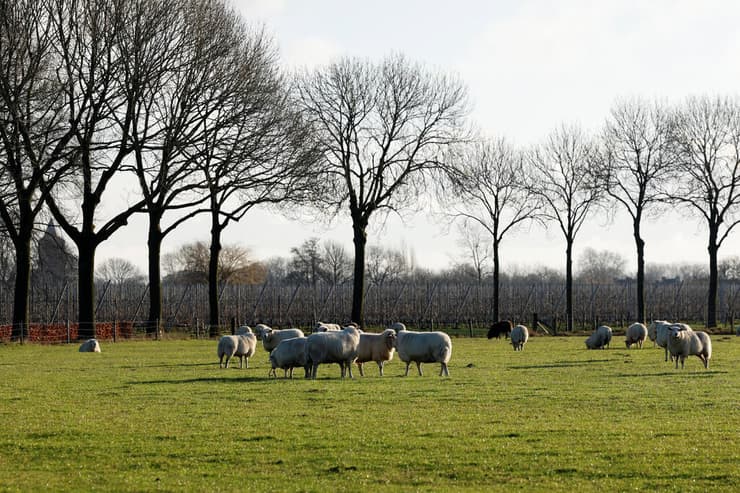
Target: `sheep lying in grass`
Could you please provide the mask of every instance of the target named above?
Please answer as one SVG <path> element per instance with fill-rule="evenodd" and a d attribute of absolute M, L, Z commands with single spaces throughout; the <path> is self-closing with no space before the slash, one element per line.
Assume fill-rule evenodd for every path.
<path fill-rule="evenodd" d="M 383 376 L 384 365 L 386 361 L 392 360 L 394 353 L 394 344 L 396 337 L 396 332 L 392 329 L 387 329 L 379 334 L 365 333 L 361 333 L 356 363 L 359 368 L 361 376 L 365 376 L 363 366 L 365 362 L 371 361 L 375 361 L 379 368 L 380 376 Z"/>
<path fill-rule="evenodd" d="M 246 368 L 249 368 L 249 357 L 254 355 L 256 348 L 256 338 L 254 334 L 250 333 L 246 333 L 241 335 L 228 335 L 222 336 L 219 340 L 217 348 L 217 354 L 219 358 L 219 367 L 229 368 L 230 359 L 234 356 L 238 356 L 240 363 L 239 367 L 243 368 L 246 359 Z"/>
<path fill-rule="evenodd" d="M 509 336 L 512 330 L 512 322 L 508 320 L 502 320 L 504 321 L 499 321 L 491 325 L 487 334 L 487 338 L 490 339 L 495 338 L 499 339 L 502 334 L 505 338 Z"/>
<path fill-rule="evenodd" d="M 515 351 L 522 351 L 524 345 L 528 340 L 529 337 L 528 330 L 524 325 L 518 325 L 513 328 L 510 337 L 511 343 Z"/>
<path fill-rule="evenodd" d="M 360 331 L 354 327 L 349 326 L 339 331 L 318 332 L 310 335 L 307 339 L 306 353 L 308 358 L 307 363 L 311 365 L 311 378 L 315 380 L 319 364 L 328 363 L 339 363 L 342 377 L 343 379 L 349 370 L 349 377 L 354 378 L 352 372 L 352 365 L 357 357 L 360 340 Z"/>
<path fill-rule="evenodd" d="M 396 336 L 395 345 L 399 358 L 406 364 L 406 368 L 404 376 L 408 376 L 409 368 L 411 361 L 415 362 L 417 366 L 418 374 L 423 377 L 422 363 L 431 363 L 438 362 L 441 364 L 440 375 L 449 376 L 448 363 L 451 357 L 452 351 L 452 345 L 451 340 L 447 334 L 442 332 L 417 332 L 405 330 L 405 326 L 399 324 Z"/>
<path fill-rule="evenodd" d="M 275 329 L 270 329 L 263 332 L 261 338 L 264 349 L 269 353 L 270 352 L 277 347 L 280 342 L 286 339 L 301 337 L 305 337 L 302 330 L 295 328 L 285 329 L 281 330 Z"/>
<path fill-rule="evenodd" d="M 79 348 L 79 352 L 91 352 L 100 353 L 101 351 L 100 345 L 97 339 L 93 338 L 87 340 L 81 344 Z"/>
<path fill-rule="evenodd" d="M 610 342 L 612 338 L 612 330 L 609 326 L 601 325 L 586 339 L 585 343 L 588 349 L 602 349 L 605 347 L 609 347 Z"/>
<path fill-rule="evenodd" d="M 633 344 L 637 344 L 640 349 L 642 348 L 644 342 L 647 337 L 647 329 L 644 324 L 638 322 L 630 325 L 627 329 L 625 333 L 625 343 L 628 350 Z"/>
<path fill-rule="evenodd" d="M 307 362 L 307 356 L 306 352 L 307 344 L 307 338 L 303 337 L 298 337 L 282 340 L 271 352 L 269 357 L 271 365 L 271 369 L 267 375 L 277 377 L 276 372 L 276 368 L 280 368 L 284 370 L 284 377 L 288 377 L 288 370 L 291 380 L 293 377 L 293 369 L 297 367 L 303 367 L 305 371 L 305 377 L 308 379 L 310 368 Z"/>
<path fill-rule="evenodd" d="M 702 362 L 705 368 L 708 369 L 709 359 L 711 359 L 712 351 L 711 339 L 707 333 L 702 331 L 694 331 L 683 326 L 683 324 L 674 324 L 669 327 L 668 343 L 667 347 L 672 357 L 676 359 L 676 370 L 680 359 L 682 370 L 686 358 L 691 355 L 696 355 Z"/>

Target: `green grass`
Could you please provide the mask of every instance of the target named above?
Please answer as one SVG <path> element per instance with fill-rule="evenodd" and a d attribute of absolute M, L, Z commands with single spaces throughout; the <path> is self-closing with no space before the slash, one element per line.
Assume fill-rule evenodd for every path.
<path fill-rule="evenodd" d="M 675 370 L 658 349 L 626 350 L 619 338 L 608 351 L 586 351 L 581 337 L 533 337 L 520 353 L 502 340 L 454 339 L 449 379 L 438 377 L 439 365 L 425 365 L 426 375 L 402 378 L 403 365 L 394 358 L 382 379 L 369 363 L 364 378 L 340 381 L 338 365 L 321 366 L 318 381 L 267 379 L 267 355 L 261 348 L 248 369 L 218 369 L 215 341 L 165 341 L 105 343 L 101 354 L 78 354 L 76 346 L 0 345 L 0 491 L 468 491 L 620 491 L 633 490 L 684 491 L 740 491 L 740 337 L 713 336 L 714 356 L 707 372 L 695 356 L 687 361 L 685 370 Z"/>

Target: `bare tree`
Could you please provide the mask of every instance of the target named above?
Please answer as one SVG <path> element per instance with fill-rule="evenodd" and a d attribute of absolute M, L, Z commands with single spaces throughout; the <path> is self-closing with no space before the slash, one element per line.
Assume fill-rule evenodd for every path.
<path fill-rule="evenodd" d="M 410 273 L 410 269 L 406 257 L 402 251 L 380 246 L 369 246 L 367 250 L 367 276 L 369 281 L 373 284 L 381 286 L 387 283 L 399 281 Z"/>
<path fill-rule="evenodd" d="M 164 270 L 171 279 L 181 282 L 199 284 L 207 284 L 209 280 L 210 248 L 207 242 L 198 241 L 193 243 L 183 245 L 175 251 L 164 256 L 163 261 Z M 266 270 L 264 266 L 253 259 L 253 255 L 249 249 L 239 245 L 224 245 L 220 252 L 218 267 L 219 271 L 218 276 L 221 282 L 236 284 L 256 284 L 264 281 L 266 277 Z"/>
<path fill-rule="evenodd" d="M 617 253 L 606 250 L 602 251 L 598 251 L 592 248 L 586 248 L 580 258 L 578 264 L 578 277 L 583 281 L 591 284 L 604 283 L 610 283 L 620 277 L 624 276 L 626 261 L 622 256 Z"/>
<path fill-rule="evenodd" d="M 487 265 L 492 258 L 492 244 L 484 238 L 482 227 L 476 222 L 464 221 L 458 224 L 459 241 L 458 243 L 464 252 L 465 256 L 469 259 L 469 266 L 473 269 L 475 278 L 478 283 L 482 282 L 484 277 Z M 498 310 L 494 306 L 494 318 L 498 319 Z M 494 286 L 494 290 L 498 290 L 498 286 Z"/>
<path fill-rule="evenodd" d="M 319 238 L 310 238 L 302 243 L 299 247 L 295 247 L 291 248 L 291 254 L 290 267 L 292 275 L 298 282 L 305 283 L 315 288 L 319 280 L 326 276 L 325 263 L 319 243 Z"/>
<path fill-rule="evenodd" d="M 65 172 L 55 168 L 57 161 L 65 157 L 67 143 L 74 137 L 81 114 L 69 112 L 65 104 L 63 87 L 66 81 L 57 52 L 61 40 L 57 37 L 52 20 L 52 10 L 56 2 L 49 0 L 0 0 L 0 183 L 0 216 L 6 232 L 14 247 L 15 264 L 12 337 L 17 339 L 28 324 L 32 241 L 38 216 L 43 211 L 50 189 L 42 187 L 42 176 L 52 187 Z"/>
<path fill-rule="evenodd" d="M 563 125 L 551 133 L 543 144 L 539 145 L 531 152 L 530 157 L 536 176 L 533 192 L 539 195 L 545 203 L 542 214 L 545 219 L 557 224 L 566 242 L 566 308 L 567 330 L 573 331 L 573 246 L 577 235 L 589 214 L 601 197 L 601 192 L 592 173 L 596 154 L 595 146 L 579 127 Z"/>
<path fill-rule="evenodd" d="M 326 239 L 323 243 L 323 255 L 327 280 L 334 286 L 342 284 L 351 278 L 352 268 L 352 261 L 346 249 L 338 242 Z"/>
<path fill-rule="evenodd" d="M 671 166 L 668 138 L 670 121 L 669 112 L 656 102 L 650 103 L 640 100 L 634 99 L 617 102 L 612 108 L 603 132 L 604 154 L 598 173 L 604 182 L 604 190 L 615 202 L 623 207 L 631 217 L 633 234 L 637 255 L 637 270 L 636 274 L 637 288 L 637 319 L 645 323 L 645 242 L 642 236 L 642 220 L 664 200 L 659 192 L 669 177 Z"/>
<path fill-rule="evenodd" d="M 96 275 L 99 279 L 112 282 L 119 286 L 131 281 L 140 281 L 143 275 L 133 263 L 126 259 L 115 257 L 108 259 L 96 268 Z"/>
<path fill-rule="evenodd" d="M 476 142 L 464 148 L 455 156 L 458 162 L 454 173 L 450 174 L 450 188 L 448 196 L 454 198 L 448 213 L 455 217 L 476 223 L 488 232 L 491 237 L 493 261 L 493 317 L 497 320 L 499 316 L 500 254 L 501 243 L 507 234 L 514 231 L 523 224 L 538 217 L 542 202 L 539 195 L 530 193 L 532 177 L 523 153 L 517 151 L 503 139 Z"/>
<path fill-rule="evenodd" d="M 321 196 L 335 214 L 348 204 L 353 227 L 354 258 L 352 320 L 362 324 L 364 315 L 365 261 L 368 225 L 373 214 L 402 210 L 417 203 L 425 191 L 425 182 L 430 173 L 444 165 L 441 158 L 449 145 L 466 138 L 464 119 L 468 112 L 465 87 L 457 79 L 432 73 L 400 56 L 392 56 L 379 63 L 353 59 L 344 59 L 301 76 L 297 80 L 297 104 L 309 117 L 316 128 L 326 156 L 326 181 L 329 189 Z"/>
<path fill-rule="evenodd" d="M 690 97 L 674 112 L 671 141 L 675 155 L 678 176 L 669 192 L 671 202 L 685 207 L 705 220 L 708 228 L 709 282 L 706 327 L 715 327 L 717 320 L 718 276 L 718 253 L 721 246 L 740 221 L 740 106 L 737 100 L 726 97 Z"/>

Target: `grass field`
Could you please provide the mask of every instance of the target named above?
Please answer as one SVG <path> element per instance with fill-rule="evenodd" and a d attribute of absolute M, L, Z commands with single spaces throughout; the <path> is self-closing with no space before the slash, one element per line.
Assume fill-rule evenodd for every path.
<path fill-rule="evenodd" d="M 215 341 L 152 341 L 106 343 L 101 354 L 77 353 L 77 345 L 0 345 L 0 491 L 511 491 L 740 491 L 740 337 L 714 335 L 714 354 L 708 372 L 694 356 L 682 371 L 663 361 L 662 349 L 625 350 L 622 338 L 615 337 L 611 350 L 585 351 L 584 337 L 534 337 L 521 352 L 514 352 L 507 341 L 454 338 L 449 378 L 438 378 L 439 365 L 425 365 L 425 376 L 402 377 L 403 365 L 396 358 L 386 368 L 386 377 L 379 377 L 375 366 L 366 365 L 367 377 L 341 381 L 337 365 L 320 367 L 317 381 L 268 379 L 267 355 L 261 348 L 247 369 L 218 369 Z"/>

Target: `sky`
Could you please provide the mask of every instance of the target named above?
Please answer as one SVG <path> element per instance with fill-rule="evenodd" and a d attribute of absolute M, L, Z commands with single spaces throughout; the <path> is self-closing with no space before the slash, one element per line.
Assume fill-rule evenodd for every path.
<path fill-rule="evenodd" d="M 281 63 L 287 70 L 316 67 L 346 56 L 377 60 L 396 52 L 437 71 L 458 75 L 467 85 L 472 106 L 471 120 L 488 137 L 505 137 L 518 146 L 536 145 L 561 123 L 577 124 L 592 133 L 598 132 L 616 98 L 637 96 L 677 102 L 690 95 L 737 95 L 740 85 L 740 2 L 729 0 L 644 1 L 440 0 L 238 0 L 234 3 L 250 24 L 263 25 L 279 48 Z M 290 249 L 313 237 L 338 241 L 352 251 L 352 231 L 345 214 L 330 223 L 297 221 L 256 209 L 225 231 L 224 242 L 247 246 L 259 260 L 290 255 Z M 401 217 L 392 216 L 382 225 L 371 220 L 368 244 L 411 250 L 418 266 L 438 270 L 465 259 L 455 229 L 422 212 Z M 647 263 L 708 263 L 706 229 L 701 219 L 673 210 L 649 219 L 644 226 Z M 506 237 L 500 255 L 504 269 L 530 270 L 541 265 L 563 270 L 565 262 L 565 243 L 557 226 L 533 226 Z M 629 219 L 618 209 L 612 218 L 596 215 L 585 224 L 574 244 L 576 262 L 586 247 L 618 253 L 627 260 L 627 271 L 635 271 L 635 249 Z M 146 271 L 146 219 L 142 214 L 98 249 L 97 263 L 111 257 L 124 257 Z M 205 216 L 179 229 L 163 244 L 165 253 L 184 243 L 208 239 L 209 227 Z M 719 258 L 740 255 L 740 237 L 735 232 L 721 248 Z"/>

